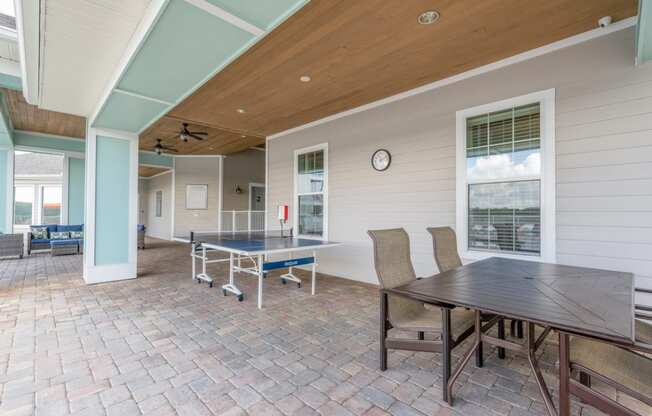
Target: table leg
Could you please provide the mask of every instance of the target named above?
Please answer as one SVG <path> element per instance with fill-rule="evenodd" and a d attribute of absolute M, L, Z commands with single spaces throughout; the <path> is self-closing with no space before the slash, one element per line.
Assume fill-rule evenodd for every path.
<path fill-rule="evenodd" d="M 450 390 L 448 386 L 451 374 L 451 324 L 450 309 L 442 307 L 441 309 L 442 321 L 442 330 L 441 334 L 442 346 L 442 390 L 443 400 L 452 405 L 452 399 Z"/>
<path fill-rule="evenodd" d="M 316 256 L 316 252 L 314 249 L 312 253 L 313 258 L 311 282 L 311 295 L 315 295 L 316 283 L 316 263 L 317 261 Z"/>
<path fill-rule="evenodd" d="M 257 258 L 258 264 L 258 309 L 262 309 L 263 284 L 263 279 L 264 275 L 263 270 L 263 258 L 262 254 L 259 254 Z"/>
<path fill-rule="evenodd" d="M 196 278 L 196 255 L 195 257 L 196 251 L 196 244 L 192 242 L 191 249 L 192 271 L 192 276 L 193 282 Z"/>
<path fill-rule="evenodd" d="M 565 333 L 559 332 L 559 412 L 559 416 L 570 416 L 570 405 L 569 382 L 571 376 L 570 372 L 569 341 L 569 336 Z"/>
<path fill-rule="evenodd" d="M 386 341 L 388 329 L 387 325 L 388 319 L 387 312 L 388 294 L 382 291 L 380 293 L 380 370 L 383 371 L 387 370 L 387 354 Z"/>

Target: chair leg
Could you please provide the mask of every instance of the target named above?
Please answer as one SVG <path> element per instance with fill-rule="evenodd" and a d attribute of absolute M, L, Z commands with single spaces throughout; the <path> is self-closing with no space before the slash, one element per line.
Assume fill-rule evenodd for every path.
<path fill-rule="evenodd" d="M 580 371 L 579 374 L 579 380 L 581 384 L 585 386 L 590 388 L 591 386 L 591 376 L 588 374 L 582 371 Z"/>
<path fill-rule="evenodd" d="M 386 341 L 388 329 L 387 302 L 388 304 L 387 294 L 381 291 L 380 296 L 380 370 L 383 371 L 387 370 L 387 354 Z"/>
<path fill-rule="evenodd" d="M 504 319 L 500 319 L 498 323 L 498 338 L 504 340 L 505 338 L 505 323 Z M 505 357 L 505 348 L 499 347 L 498 350 L 498 358 L 500 359 L 504 359 Z"/>
<path fill-rule="evenodd" d="M 425 335 L 424 332 L 420 331 L 418 333 L 418 340 L 423 340 L 425 339 Z"/>

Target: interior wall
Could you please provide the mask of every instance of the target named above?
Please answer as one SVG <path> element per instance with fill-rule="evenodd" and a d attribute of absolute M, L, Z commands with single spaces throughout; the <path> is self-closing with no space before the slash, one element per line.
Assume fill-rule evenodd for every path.
<path fill-rule="evenodd" d="M 85 159 L 69 157 L 68 162 L 68 224 L 83 224 L 84 220 L 84 207 L 85 177 Z"/>
<path fill-rule="evenodd" d="M 295 149 L 326 142 L 329 146 L 329 239 L 344 243 L 341 247 L 320 252 L 320 271 L 376 284 L 371 242 L 365 231 L 371 229 L 405 227 L 410 236 L 413 262 L 418 275 L 426 276 L 436 273 L 431 240 L 426 231 L 427 226 L 455 226 L 456 152 L 455 111 L 550 88 L 556 88 L 556 251 L 558 263 L 635 272 L 638 285 L 652 287 L 652 116 L 652 66 L 634 67 L 634 29 L 630 28 L 615 33 L 395 102 L 268 141 L 268 206 L 293 202 L 293 153 Z M 377 148 L 387 148 L 392 154 L 392 165 L 386 172 L 375 172 L 370 165 L 370 156 Z M 275 224 L 274 213 L 268 209 L 268 224 Z"/>
<path fill-rule="evenodd" d="M 12 196 L 10 184 L 13 184 L 13 177 L 9 178 L 9 169 L 10 159 L 12 156 L 12 151 L 8 149 L 0 149 L 0 218 L 3 219 L 0 223 L 0 232 L 5 233 L 11 233 L 12 231 L 8 220 L 5 220 L 10 217 L 13 223 L 13 212 L 8 212 L 8 201 Z"/>
<path fill-rule="evenodd" d="M 218 230 L 219 207 L 220 169 L 221 157 L 178 157 L 175 159 L 174 182 L 174 236 L 184 237 L 194 230 Z M 208 201 L 207 209 L 186 209 L 186 186 L 191 185 L 208 185 Z"/>
<path fill-rule="evenodd" d="M 224 158 L 223 205 L 223 210 L 249 210 L 249 183 L 265 183 L 265 152 L 251 149 L 231 155 Z M 243 192 L 239 194 L 235 192 L 237 184 Z"/>
<path fill-rule="evenodd" d="M 138 183 L 138 224 L 143 224 L 147 225 L 148 213 L 148 179 L 144 178 L 139 178 Z"/>
<path fill-rule="evenodd" d="M 171 239 L 172 193 L 172 180 L 173 172 L 153 177 L 146 180 L 147 184 L 147 190 L 145 199 L 146 211 L 146 220 L 145 222 L 147 226 L 146 233 L 149 236 L 161 239 Z M 161 217 L 156 217 L 156 192 L 162 191 L 162 202 Z"/>

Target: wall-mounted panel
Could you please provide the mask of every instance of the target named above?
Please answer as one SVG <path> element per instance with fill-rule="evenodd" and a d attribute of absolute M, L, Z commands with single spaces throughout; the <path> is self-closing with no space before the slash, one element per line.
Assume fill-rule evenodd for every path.
<path fill-rule="evenodd" d="M 286 0 L 263 1 L 257 0 L 207 0 L 212 4 L 262 29 L 266 30 L 271 28 L 281 19 L 286 15 L 297 9 L 308 1 Z"/>
<path fill-rule="evenodd" d="M 95 182 L 96 186 L 95 211 L 95 265 L 123 264 L 129 262 L 129 247 L 125 242 L 129 233 L 129 204 L 124 202 L 129 198 L 130 158 L 129 150 L 130 145 L 127 140 L 98 136 L 97 141 Z"/>
<path fill-rule="evenodd" d="M 118 85 L 120 89 L 167 101 L 174 102 L 203 80 L 241 49 L 252 39 L 253 35 L 234 26 L 182 0 L 172 0 L 126 71 Z"/>
<path fill-rule="evenodd" d="M 95 121 L 93 127 L 100 128 L 106 128 L 122 130 L 137 133 L 153 118 L 162 113 L 168 107 L 164 104 L 117 92 L 113 92 L 107 100 L 102 110 Z"/>

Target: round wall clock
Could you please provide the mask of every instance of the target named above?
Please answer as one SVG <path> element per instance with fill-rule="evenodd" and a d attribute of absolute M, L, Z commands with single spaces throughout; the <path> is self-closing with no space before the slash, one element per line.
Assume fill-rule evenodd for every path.
<path fill-rule="evenodd" d="M 383 149 L 379 149 L 374 152 L 371 159 L 371 163 L 373 168 L 378 171 L 382 171 L 387 170 L 391 163 L 391 155 L 388 150 Z"/>

